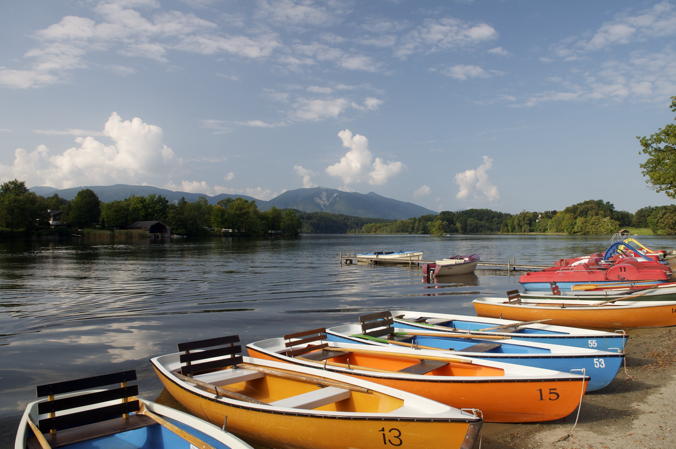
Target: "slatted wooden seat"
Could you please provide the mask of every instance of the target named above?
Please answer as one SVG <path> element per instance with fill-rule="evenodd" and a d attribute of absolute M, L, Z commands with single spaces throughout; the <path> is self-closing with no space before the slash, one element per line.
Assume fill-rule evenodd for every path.
<path fill-rule="evenodd" d="M 326 328 L 318 328 L 311 330 L 288 334 L 283 337 L 285 341 L 285 345 L 288 349 L 282 354 L 292 357 L 302 356 L 304 358 L 316 361 L 322 361 L 345 354 L 342 352 L 327 350 L 328 344 L 326 341 Z"/>
<path fill-rule="evenodd" d="M 500 344 L 487 342 L 481 342 L 483 343 L 478 343 L 470 346 L 463 349 L 459 350 L 459 352 L 488 352 L 501 346 Z"/>
<path fill-rule="evenodd" d="M 394 320 L 390 311 L 384 311 L 360 316 L 359 318 L 362 330 L 362 334 L 371 337 L 383 337 L 394 340 L 401 341 L 411 341 L 413 337 L 401 336 L 395 335 L 393 324 Z"/>
<path fill-rule="evenodd" d="M 414 365 L 407 367 L 398 371 L 402 373 L 417 374 L 421 375 L 432 371 L 448 365 L 448 362 L 433 360 L 421 360 L 420 362 Z"/>
<path fill-rule="evenodd" d="M 306 409 L 313 409 L 335 402 L 351 398 L 351 394 L 349 390 L 337 387 L 330 386 L 282 399 L 269 404 L 273 406 Z"/>
<path fill-rule="evenodd" d="M 47 401 L 38 404 L 38 412 L 41 416 L 47 413 L 48 417 L 39 420 L 38 427 L 41 432 L 49 434 L 45 437 L 53 448 L 93 438 L 111 435 L 122 431 L 131 430 L 154 424 L 152 419 L 134 412 L 140 411 L 140 404 L 137 398 L 139 386 L 127 384 L 136 380 L 136 372 L 132 370 L 37 386 L 37 397 L 49 397 Z M 34 436 L 28 439 L 28 447 L 41 447 Z M 88 410 L 72 411 L 81 407 L 87 407 Z"/>
<path fill-rule="evenodd" d="M 521 303 L 521 299 L 520 292 L 517 290 L 510 290 L 506 292 L 508 301 L 508 303 Z"/>
<path fill-rule="evenodd" d="M 238 335 L 227 336 L 178 344 L 181 365 L 180 374 L 211 385 L 219 386 L 261 378 L 265 375 L 259 371 L 236 367 L 243 361 Z"/>

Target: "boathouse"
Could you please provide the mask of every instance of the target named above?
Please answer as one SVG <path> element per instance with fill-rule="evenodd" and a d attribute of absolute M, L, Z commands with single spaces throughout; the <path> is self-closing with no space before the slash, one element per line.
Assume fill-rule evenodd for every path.
<path fill-rule="evenodd" d="M 165 224 L 159 221 L 137 221 L 128 226 L 128 229 L 136 229 L 143 230 L 148 232 L 150 238 L 155 240 L 164 239 L 169 239 L 171 235 L 170 228 Z"/>

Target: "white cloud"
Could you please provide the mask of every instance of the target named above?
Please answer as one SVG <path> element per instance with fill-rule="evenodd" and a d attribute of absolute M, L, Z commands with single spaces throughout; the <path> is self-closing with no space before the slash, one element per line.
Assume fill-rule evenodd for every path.
<path fill-rule="evenodd" d="M 294 120 L 305 121 L 317 121 L 329 118 L 335 118 L 342 114 L 350 105 L 350 102 L 344 98 L 320 99 L 314 99 L 300 98 L 295 101 L 293 113 L 291 115 Z"/>
<path fill-rule="evenodd" d="M 671 2 L 663 1 L 647 9 L 626 11 L 622 14 L 618 15 L 612 20 L 602 24 L 596 31 L 582 38 L 570 37 L 555 45 L 550 53 L 566 60 L 574 60 L 586 53 L 596 51 L 617 45 L 624 45 L 639 41 L 643 41 L 676 35 L 676 8 Z"/>
<path fill-rule="evenodd" d="M 459 190 L 456 196 L 459 199 L 466 199 L 470 197 L 481 199 L 486 199 L 489 201 L 495 201 L 499 199 L 500 195 L 497 187 L 492 184 L 489 179 L 487 173 L 492 167 L 493 159 L 487 156 L 483 156 L 483 163 L 475 169 L 469 169 L 455 175 L 455 181 L 459 188 Z"/>
<path fill-rule="evenodd" d="M 398 161 L 392 162 L 386 162 L 377 156 L 374 161 L 372 170 L 369 174 L 369 184 L 376 185 L 383 185 L 391 178 L 397 175 L 402 171 L 404 167 L 403 163 Z"/>
<path fill-rule="evenodd" d="M 425 20 L 423 24 L 403 36 L 400 44 L 395 51 L 395 55 L 403 59 L 414 53 L 429 53 L 452 48 L 459 48 L 471 46 L 479 43 L 496 39 L 498 35 L 497 31 L 489 25 L 484 23 L 473 25 L 458 19 L 447 17 L 448 18 L 430 19 Z"/>
<path fill-rule="evenodd" d="M 551 81 L 559 84 L 558 89 L 553 89 L 532 95 L 522 102 L 522 106 L 534 106 L 543 102 L 580 101 L 597 101 L 601 100 L 622 101 L 633 99 L 641 101 L 663 101 L 676 91 L 676 51 L 669 49 L 662 52 L 654 53 L 636 52 L 621 60 L 614 60 L 603 63 L 599 68 L 580 73 L 574 72 L 571 77 L 580 78 L 574 82 L 563 79 L 556 79 Z"/>
<path fill-rule="evenodd" d="M 273 22 L 283 25 L 306 25 L 319 26 L 333 21 L 333 16 L 331 7 L 339 4 L 332 2 L 321 4 L 315 3 L 311 1 L 275 0 L 258 0 L 258 15 L 268 19 Z"/>
<path fill-rule="evenodd" d="M 100 185 L 100 184 L 161 182 L 168 172 L 181 163 L 175 157 L 173 150 L 163 143 L 163 132 L 160 127 L 148 124 L 139 118 L 124 120 L 116 113 L 112 113 L 107 121 L 101 134 L 113 143 L 107 144 L 91 136 L 77 137 L 75 141 L 77 145 L 57 154 L 52 154 L 46 146 L 40 144 L 34 151 L 28 151 L 22 148 L 15 149 L 13 165 L 0 165 L 0 176 L 25 180 L 28 185 L 48 185 L 59 188 L 64 188 L 82 185 Z"/>
<path fill-rule="evenodd" d="M 397 175 L 403 170 L 404 166 L 401 162 L 386 162 L 378 157 L 374 159 L 372 154 L 368 146 L 368 140 L 365 136 L 357 134 L 355 135 L 349 130 L 346 129 L 339 132 L 338 135 L 344 147 L 350 150 L 342 156 L 339 162 L 326 168 L 326 172 L 332 176 L 341 178 L 345 188 L 350 185 L 368 179 L 369 184 L 376 185 L 380 185 L 384 184 L 392 177 Z"/>
<path fill-rule="evenodd" d="M 295 173 L 302 178 L 302 184 L 304 188 L 316 187 L 316 184 L 312 181 L 312 177 L 316 174 L 311 170 L 307 169 L 301 165 L 298 164 L 293 167 Z"/>
<path fill-rule="evenodd" d="M 219 135 L 223 135 L 228 134 L 232 132 L 232 126 L 228 123 L 224 121 L 220 120 L 212 119 L 205 119 L 201 121 L 201 128 L 212 130 L 213 134 Z"/>
<path fill-rule="evenodd" d="M 226 173 L 226 175 L 224 175 L 224 180 L 227 182 L 232 181 L 235 177 L 235 173 L 231 171 L 231 172 Z"/>
<path fill-rule="evenodd" d="M 60 21 L 34 33 L 39 45 L 25 53 L 24 60 L 27 66 L 23 68 L 0 67 L 0 85 L 18 89 L 38 88 L 64 81 L 72 70 L 88 68 L 87 56 L 92 53 L 101 52 L 114 53 L 129 57 L 141 57 L 163 63 L 169 62 L 169 52 L 177 50 L 207 55 L 229 54 L 252 59 L 268 58 L 279 45 L 275 34 L 266 33 L 262 34 L 238 35 L 219 33 L 218 25 L 189 13 L 172 10 L 161 10 L 158 1 L 103 1 L 95 5 L 93 12 L 100 20 L 88 17 L 64 16 Z"/>
<path fill-rule="evenodd" d="M 32 132 L 40 135 L 54 135 L 61 136 L 65 135 L 76 136 L 104 136 L 104 133 L 102 131 L 98 131 L 78 129 L 52 130 L 43 130 L 37 129 Z"/>
<path fill-rule="evenodd" d="M 488 78 L 498 73 L 496 72 L 490 72 L 479 66 L 473 65 L 456 65 L 440 70 L 440 73 L 452 78 L 459 80 L 463 80 L 483 78 Z"/>
<path fill-rule="evenodd" d="M 490 54 L 492 54 L 500 56 L 506 56 L 510 55 L 509 51 L 506 50 L 502 47 L 494 47 L 496 48 L 492 48 L 487 51 Z"/>
<path fill-rule="evenodd" d="M 297 69 L 303 65 L 313 65 L 317 63 L 330 62 L 343 69 L 370 72 L 376 72 L 381 69 L 380 64 L 368 56 L 361 54 L 352 52 L 348 52 L 339 48 L 317 43 L 310 44 L 297 44 L 288 49 L 294 54 L 285 56 L 285 61 L 279 60 L 293 69 Z"/>
<path fill-rule="evenodd" d="M 427 185 L 422 185 L 417 189 L 413 192 L 414 197 L 419 198 L 427 196 L 431 194 L 431 188 Z"/>

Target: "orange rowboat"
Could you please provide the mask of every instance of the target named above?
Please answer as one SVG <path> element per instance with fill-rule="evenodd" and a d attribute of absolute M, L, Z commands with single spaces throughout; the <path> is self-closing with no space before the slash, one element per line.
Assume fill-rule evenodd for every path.
<path fill-rule="evenodd" d="M 215 424 L 255 444 L 278 449 L 379 449 L 395 446 L 401 449 L 472 449 L 481 425 L 481 419 L 473 414 L 415 395 L 333 372 L 241 356 L 241 348 L 237 335 L 179 344 L 179 352 L 150 359 L 154 370 L 169 393 L 191 413 Z"/>
<path fill-rule="evenodd" d="M 609 329 L 648 327 L 666 327 L 676 325 L 676 302 L 670 301 L 623 301 L 611 300 L 607 301 L 571 300 L 518 301 L 512 302 L 505 298 L 477 298 L 472 302 L 478 316 L 527 321 L 546 319 L 548 324 L 588 328 Z"/>
<path fill-rule="evenodd" d="M 327 342 L 324 328 L 251 343 L 246 347 L 252 357 L 285 362 L 341 373 L 423 396 L 459 408 L 475 408 L 481 410 L 485 421 L 498 422 L 539 422 L 560 419 L 570 414 L 579 406 L 589 378 L 581 375 L 519 365 L 446 355 L 438 351 L 418 350 L 396 347 L 379 347 L 359 344 Z"/>

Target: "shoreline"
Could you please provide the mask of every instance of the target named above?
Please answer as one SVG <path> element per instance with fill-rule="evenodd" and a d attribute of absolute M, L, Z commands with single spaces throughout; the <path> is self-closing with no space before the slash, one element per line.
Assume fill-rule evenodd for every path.
<path fill-rule="evenodd" d="M 578 421 L 574 428 L 576 412 L 562 420 L 546 423 L 520 424 L 506 424 L 488 423 L 483 425 L 481 449 L 624 449 L 628 448 L 653 449 L 676 449 L 676 440 L 673 435 L 676 429 L 676 332 L 676 327 L 633 329 L 628 331 L 629 340 L 625 349 L 627 369 L 621 368 L 617 376 L 610 385 L 599 391 L 586 394 L 583 400 Z"/>

